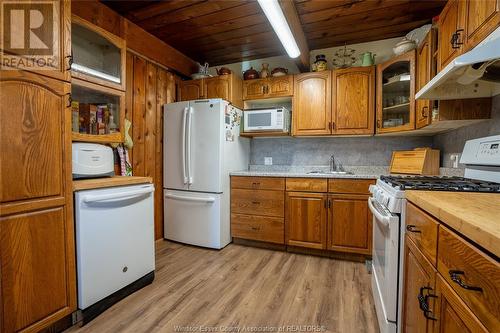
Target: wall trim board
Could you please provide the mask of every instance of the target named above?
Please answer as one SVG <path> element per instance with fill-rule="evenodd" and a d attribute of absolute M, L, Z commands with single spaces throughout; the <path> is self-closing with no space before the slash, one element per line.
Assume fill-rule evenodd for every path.
<path fill-rule="evenodd" d="M 96 0 L 72 0 L 72 14 L 73 14 L 98 26 L 126 40 L 127 48 L 158 63 L 179 74 L 188 77 L 194 72 L 198 71 L 197 63 L 182 53 L 146 31 L 117 13 L 105 5 Z"/>

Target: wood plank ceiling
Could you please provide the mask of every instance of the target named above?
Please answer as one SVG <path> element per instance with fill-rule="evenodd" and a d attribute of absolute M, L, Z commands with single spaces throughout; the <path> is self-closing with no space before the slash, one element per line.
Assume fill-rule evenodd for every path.
<path fill-rule="evenodd" d="M 102 2 L 141 27 L 200 63 L 207 61 L 211 66 L 286 54 L 282 46 L 256 0 L 179 0 L 157 1 L 126 1 L 104 0 Z M 415 28 L 427 23 L 442 10 L 447 0 L 281 0 L 294 2 L 310 50 L 402 36 Z"/>

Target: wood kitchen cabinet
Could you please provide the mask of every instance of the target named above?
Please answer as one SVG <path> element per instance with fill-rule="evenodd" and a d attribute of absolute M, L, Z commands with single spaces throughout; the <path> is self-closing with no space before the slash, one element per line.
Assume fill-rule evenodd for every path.
<path fill-rule="evenodd" d="M 403 302 L 403 332 L 424 332 L 429 333 L 433 332 L 434 318 L 437 315 L 434 313 L 435 305 L 435 297 L 429 295 L 436 295 L 435 287 L 436 271 L 432 264 L 427 260 L 410 238 L 406 235 L 404 258 L 405 262 L 404 271 L 404 280 L 405 292 Z M 422 309 L 420 303 L 420 299 L 428 308 L 426 312 Z"/>
<path fill-rule="evenodd" d="M 287 245 L 318 249 L 326 249 L 326 243 L 327 237 L 326 233 L 327 221 L 327 195 L 320 193 L 294 192 L 286 192 L 285 239 Z"/>
<path fill-rule="evenodd" d="M 292 135 L 297 136 L 326 135 L 330 135 L 332 126 L 331 101 L 331 71 L 316 72 L 299 74 L 294 76 L 293 116 L 292 119 Z"/>
<path fill-rule="evenodd" d="M 437 275 L 436 282 L 436 292 L 435 311 L 437 320 L 434 323 L 433 332 L 447 333 L 464 332 L 489 332 L 472 312 L 463 302 L 460 298 L 440 275 Z"/>
<path fill-rule="evenodd" d="M 330 195 L 328 199 L 329 214 L 328 219 L 328 249 L 341 252 L 346 252 L 370 255 L 372 251 L 372 215 L 367 205 L 368 196 L 364 195 L 350 194 L 339 194 L 337 195 Z"/>
<path fill-rule="evenodd" d="M 500 0 L 449 0 L 439 16 L 439 20 L 438 27 L 439 31 L 438 38 L 438 71 L 442 70 L 446 65 L 456 57 L 464 52 L 468 51 L 477 45 L 500 25 Z"/>
<path fill-rule="evenodd" d="M 427 84 L 434 75 L 433 61 L 434 49 L 433 47 L 434 43 L 434 31 L 430 30 L 417 50 L 416 57 L 416 74 L 415 83 L 416 87 L 415 92 L 417 92 Z M 416 100 L 415 113 L 415 120 L 417 129 L 424 127 L 430 124 L 432 120 L 432 101 L 419 99 Z"/>
<path fill-rule="evenodd" d="M 74 311 L 76 307 L 76 286 L 71 164 L 71 124 L 69 102 L 70 83 L 24 71 L 1 71 L 0 80 L 0 99 L 2 103 L 0 110 L 0 140 L 2 144 L 2 153 L 0 157 L 0 168 L 2 172 L 0 191 L 0 241 L 1 273 L 0 280 L 2 317 L 0 321 L 2 332 L 24 331 L 29 332 L 39 331 Z"/>
<path fill-rule="evenodd" d="M 376 124 L 378 134 L 415 130 L 415 103 L 414 99 L 415 91 L 415 51 L 413 50 L 404 54 L 395 57 L 381 64 L 377 64 L 377 90 L 376 105 L 377 109 Z"/>
<path fill-rule="evenodd" d="M 222 75 L 209 78 L 194 80 L 181 81 L 180 88 L 179 99 L 182 101 L 186 101 L 200 99 L 221 98 L 230 102 L 235 106 L 239 108 L 243 108 L 242 93 L 242 84 L 241 80 L 233 74 L 229 74 L 227 75 Z"/>
<path fill-rule="evenodd" d="M 268 98 L 283 97 L 288 97 L 293 95 L 293 89 L 294 75 L 286 75 L 284 76 L 276 77 L 272 77 L 260 79 L 247 80 L 243 81 L 243 100 L 252 100 Z"/>
<path fill-rule="evenodd" d="M 200 99 L 204 98 L 204 83 L 202 78 L 198 80 L 193 80 L 181 81 L 179 85 L 179 101 L 186 101 Z"/>
<path fill-rule="evenodd" d="M 374 134 L 375 104 L 375 66 L 368 67 L 355 67 L 351 68 L 334 70 L 332 76 L 332 116 L 331 133 L 340 135 L 345 134 L 351 135 Z"/>

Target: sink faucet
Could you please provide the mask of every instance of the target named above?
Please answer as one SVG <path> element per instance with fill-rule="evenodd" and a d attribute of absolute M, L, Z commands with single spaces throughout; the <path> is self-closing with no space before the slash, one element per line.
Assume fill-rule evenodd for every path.
<path fill-rule="evenodd" d="M 344 169 L 341 163 L 336 163 L 334 154 L 333 153 L 330 157 L 330 172 L 335 172 L 342 171 L 340 172 L 344 171 Z"/>
<path fill-rule="evenodd" d="M 329 160 L 330 166 L 330 172 L 332 172 L 336 171 L 336 167 L 334 154 L 333 153 L 330 157 L 330 162 Z"/>

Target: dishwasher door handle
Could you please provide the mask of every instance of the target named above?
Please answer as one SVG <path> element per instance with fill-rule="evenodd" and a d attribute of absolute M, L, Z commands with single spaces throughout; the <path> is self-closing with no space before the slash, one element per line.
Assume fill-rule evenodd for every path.
<path fill-rule="evenodd" d="M 98 203 L 107 203 L 118 202 L 135 198 L 149 194 L 155 190 L 152 186 L 145 188 L 133 191 L 127 191 L 109 194 L 95 195 L 87 195 L 83 196 L 82 201 L 87 204 Z"/>
<path fill-rule="evenodd" d="M 192 197 L 182 196 L 171 194 L 165 194 L 165 198 L 184 201 L 198 202 L 209 203 L 213 203 L 215 202 L 215 198 L 213 197 L 202 198 L 196 197 Z"/>

